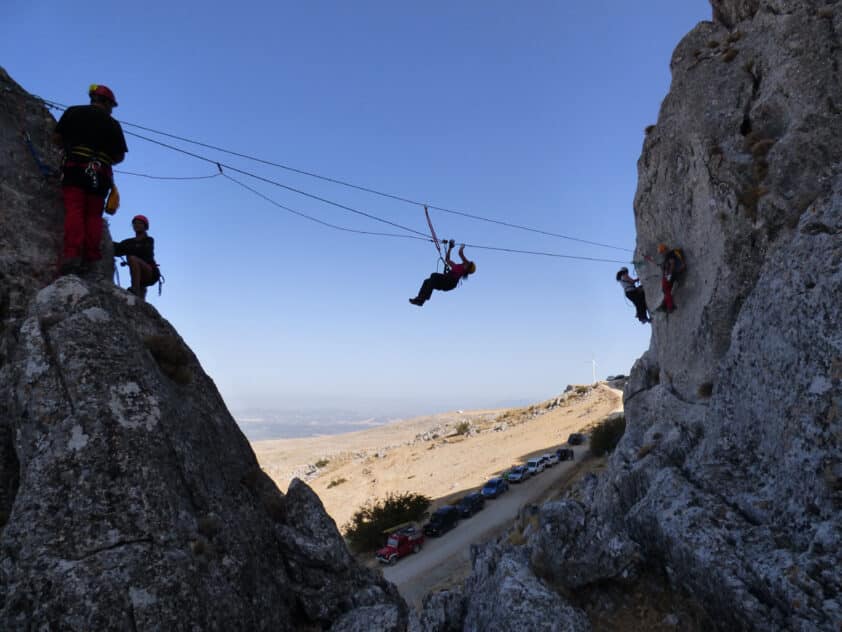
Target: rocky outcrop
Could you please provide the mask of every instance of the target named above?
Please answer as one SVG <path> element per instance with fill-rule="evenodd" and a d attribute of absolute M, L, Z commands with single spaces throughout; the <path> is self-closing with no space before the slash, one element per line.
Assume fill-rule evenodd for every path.
<path fill-rule="evenodd" d="M 53 120 L 42 106 L 0 72 L 0 222 L 11 229 L 0 232 L 0 562 L 0 629 L 126 630 L 403 630 L 408 622 L 406 604 L 380 574 L 357 565 L 320 501 L 305 484 L 294 480 L 285 496 L 261 470 L 249 445 L 231 417 L 213 383 L 179 335 L 153 308 L 110 283 L 110 261 L 86 278 L 71 276 L 54 279 L 60 242 L 62 212 L 57 181 L 40 173 L 38 161 L 55 168 L 57 159 L 48 142 Z M 28 132 L 37 161 L 25 141 Z"/>
<path fill-rule="evenodd" d="M 650 348 L 634 365 L 625 392 L 627 431 L 603 475 L 576 491 L 578 495 L 541 508 L 539 528 L 526 536 L 530 572 L 577 604 L 577 594 L 635 580 L 636 574 L 655 567 L 704 610 L 705 629 L 838 631 L 842 625 L 842 270 L 842 3 L 790 0 L 714 0 L 714 21 L 701 23 L 680 42 L 671 60 L 673 84 L 643 145 L 635 207 L 639 267 L 651 309 L 661 300 L 659 269 L 643 257 L 657 258 L 656 247 L 661 241 L 683 249 L 689 266 L 674 294 L 678 309 L 669 315 L 656 311 Z M 430 599 L 425 616 L 443 611 Z"/>

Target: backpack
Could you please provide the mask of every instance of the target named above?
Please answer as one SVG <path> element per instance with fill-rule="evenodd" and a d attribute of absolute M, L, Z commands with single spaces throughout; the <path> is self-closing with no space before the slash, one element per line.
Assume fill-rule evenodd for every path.
<path fill-rule="evenodd" d="M 666 264 L 671 258 L 676 262 L 672 273 L 672 280 L 675 280 L 686 271 L 687 266 L 684 254 L 681 248 L 674 248 L 667 253 L 662 264 L 662 269 L 665 269 Z"/>

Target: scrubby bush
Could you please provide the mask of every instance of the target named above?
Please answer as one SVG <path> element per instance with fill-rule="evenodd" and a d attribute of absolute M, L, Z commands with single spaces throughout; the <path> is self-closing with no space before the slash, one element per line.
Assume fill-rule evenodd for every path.
<path fill-rule="evenodd" d="M 342 484 L 342 483 L 347 482 L 347 479 L 341 477 L 336 479 L 331 480 L 327 486 L 328 489 L 335 487 Z"/>
<path fill-rule="evenodd" d="M 591 433 L 590 440 L 590 451 L 595 456 L 601 456 L 614 450 L 625 431 L 625 419 L 624 415 L 617 415 L 606 419 L 596 426 Z"/>
<path fill-rule="evenodd" d="M 582 394 L 587 393 L 590 389 L 590 387 L 585 385 L 579 385 L 575 387 L 575 392 L 578 394 Z"/>
<path fill-rule="evenodd" d="M 470 430 L 470 423 L 467 421 L 462 421 L 457 424 L 455 428 L 455 433 L 458 435 L 467 435 Z"/>
<path fill-rule="evenodd" d="M 319 468 L 323 468 L 324 467 L 329 463 L 329 459 L 323 458 L 321 458 L 315 462 L 315 467 Z"/>
<path fill-rule="evenodd" d="M 429 497 L 416 493 L 406 492 L 397 494 L 390 494 L 383 500 L 369 501 L 355 512 L 349 522 L 343 526 L 343 532 L 352 550 L 358 553 L 375 550 L 385 544 L 384 532 L 388 529 L 402 523 L 421 520 L 432 501 Z"/>

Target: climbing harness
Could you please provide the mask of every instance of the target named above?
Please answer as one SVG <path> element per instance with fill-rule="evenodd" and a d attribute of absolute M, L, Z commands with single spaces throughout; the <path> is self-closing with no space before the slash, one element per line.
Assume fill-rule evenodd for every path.
<path fill-rule="evenodd" d="M 158 286 L 158 296 L 162 296 L 162 287 L 165 282 L 165 276 L 161 273 L 159 264 L 155 262 L 154 269 L 158 276 L 157 280 L 147 287 L 157 284 Z M 121 287 L 119 269 L 115 266 L 116 285 Z M 121 257 L 120 267 L 125 267 L 129 265 L 125 257 Z"/>

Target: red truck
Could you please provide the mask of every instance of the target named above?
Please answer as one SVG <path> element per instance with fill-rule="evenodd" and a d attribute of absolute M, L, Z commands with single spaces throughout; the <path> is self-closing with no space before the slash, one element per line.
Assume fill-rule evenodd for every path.
<path fill-rule="evenodd" d="M 413 526 L 398 528 L 390 534 L 388 538 L 385 546 L 377 551 L 376 556 L 381 563 L 388 564 L 394 564 L 398 559 L 411 553 L 415 553 L 419 552 L 423 545 L 425 537 L 424 534 Z"/>

